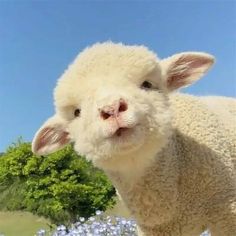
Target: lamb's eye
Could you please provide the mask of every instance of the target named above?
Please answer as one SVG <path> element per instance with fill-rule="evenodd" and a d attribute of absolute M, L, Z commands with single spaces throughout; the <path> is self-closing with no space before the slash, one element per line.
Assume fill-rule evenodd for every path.
<path fill-rule="evenodd" d="M 80 109 L 76 109 L 74 112 L 74 116 L 76 117 L 80 116 L 81 109 L 80 111 Z"/>
<path fill-rule="evenodd" d="M 152 83 L 151 83 L 148 81 L 144 81 L 141 86 L 141 88 L 146 89 L 151 89 L 153 87 Z"/>

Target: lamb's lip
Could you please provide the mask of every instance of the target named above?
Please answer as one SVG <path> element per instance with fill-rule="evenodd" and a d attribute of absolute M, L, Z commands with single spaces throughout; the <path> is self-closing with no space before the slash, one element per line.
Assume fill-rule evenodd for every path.
<path fill-rule="evenodd" d="M 121 127 L 119 128 L 115 131 L 113 135 L 120 136 L 121 136 L 122 133 L 132 128 L 125 127 Z"/>
<path fill-rule="evenodd" d="M 123 126 L 117 127 L 117 128 L 110 136 L 110 138 L 115 137 L 113 136 L 120 137 L 121 137 L 123 132 L 128 132 L 126 131 L 132 130 L 136 127 L 137 127 L 138 124 L 134 124 L 132 125 Z"/>

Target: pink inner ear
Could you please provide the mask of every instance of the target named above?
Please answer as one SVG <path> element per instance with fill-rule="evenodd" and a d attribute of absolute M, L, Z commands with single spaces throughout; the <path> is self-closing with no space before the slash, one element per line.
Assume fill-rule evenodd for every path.
<path fill-rule="evenodd" d="M 177 74 L 172 74 L 169 78 L 168 76 L 167 85 L 168 87 L 172 87 L 173 89 L 182 87 L 183 86 L 187 84 L 187 83 L 185 79 L 186 78 L 190 76 L 190 74 L 188 73 L 180 73 L 182 74 L 175 73 Z"/>
<path fill-rule="evenodd" d="M 199 68 L 205 65 L 210 64 L 211 64 L 211 60 L 209 58 L 196 55 L 190 55 L 185 58 L 185 63 L 188 63 L 188 67 L 191 69 L 194 69 Z"/>
<path fill-rule="evenodd" d="M 188 68 L 192 69 L 201 67 L 207 64 L 211 64 L 212 62 L 213 61 L 209 58 L 203 56 L 197 55 L 193 55 L 189 54 L 191 55 L 183 55 L 172 65 L 172 69 L 173 67 L 175 68 L 179 66 L 186 65 L 187 65 Z"/>
<path fill-rule="evenodd" d="M 196 72 L 195 70 L 204 66 L 204 65 L 211 64 L 211 60 L 209 58 L 198 56 L 200 55 L 186 55 L 182 56 L 169 68 L 168 73 L 167 87 L 168 86 L 174 88 L 172 89 L 179 88 L 188 84 L 188 83 L 185 79 L 189 77 L 194 73 Z"/>
<path fill-rule="evenodd" d="M 39 132 L 36 144 L 36 151 L 37 151 L 44 147 L 49 145 L 58 144 L 58 146 L 63 146 L 69 142 L 69 133 L 57 128 L 51 127 L 46 127 Z"/>

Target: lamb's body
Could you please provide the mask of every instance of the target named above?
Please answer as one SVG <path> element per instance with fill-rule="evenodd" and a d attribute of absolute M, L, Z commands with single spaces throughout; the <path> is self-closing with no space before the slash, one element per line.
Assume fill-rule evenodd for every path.
<path fill-rule="evenodd" d="M 200 78 L 210 67 L 214 61 L 210 54 L 190 52 L 177 54 L 164 60 L 158 59 L 154 53 L 143 47 L 109 43 L 95 45 L 85 50 L 66 71 L 59 81 L 54 94 L 55 98 L 56 114 L 45 123 L 36 135 L 33 144 L 33 151 L 44 155 L 61 148 L 69 142 L 73 140 L 75 150 L 89 159 L 97 166 L 103 169 L 111 179 L 125 203 L 138 223 L 143 235 L 148 236 L 198 236 L 204 229 L 209 228 L 213 236 L 236 236 L 236 146 L 236 101 L 232 99 L 219 97 L 208 97 L 204 98 L 187 95 L 170 93 L 178 88 L 189 85 Z"/>
<path fill-rule="evenodd" d="M 236 173 L 234 161 L 236 157 L 236 151 L 235 147 L 236 143 L 236 122 L 233 129 L 231 121 L 227 121 L 230 126 L 228 128 L 226 121 L 224 125 L 221 120 L 226 118 L 222 110 L 220 114 L 211 112 L 205 102 L 196 97 L 180 94 L 175 94 L 170 97 L 171 108 L 174 112 L 173 125 L 175 129 L 169 144 L 159 153 L 151 166 L 146 170 L 144 175 L 133 182 L 130 179 L 118 174 L 110 173 L 110 176 L 114 182 L 124 202 L 138 221 L 139 225 L 147 236 L 163 236 L 167 235 L 180 236 L 186 236 L 199 235 L 205 229 L 209 227 L 213 235 L 226 236 L 236 236 Z M 220 98 L 220 102 L 227 103 L 229 106 L 225 108 L 225 114 L 229 112 L 228 107 L 232 110 L 236 111 L 236 101 L 232 99 L 216 97 L 214 101 Z M 208 97 L 200 99 L 208 101 Z M 232 113 L 231 119 L 235 119 Z"/>

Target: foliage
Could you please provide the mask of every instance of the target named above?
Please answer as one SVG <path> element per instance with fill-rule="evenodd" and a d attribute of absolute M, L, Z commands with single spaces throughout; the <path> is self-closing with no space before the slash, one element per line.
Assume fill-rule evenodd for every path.
<path fill-rule="evenodd" d="M 47 156 L 37 156 L 32 153 L 30 143 L 26 143 L 20 140 L 15 144 L 10 146 L 0 159 L 0 209 L 7 210 L 26 210 L 42 216 L 48 217 L 55 223 L 60 223 L 75 222 L 79 216 L 88 217 L 94 214 L 96 210 L 104 210 L 114 204 L 114 197 L 115 191 L 111 184 L 103 173 L 99 170 L 93 167 L 91 163 L 87 162 L 84 157 L 78 156 L 73 150 L 71 146 L 67 146 L 62 150 Z"/>

